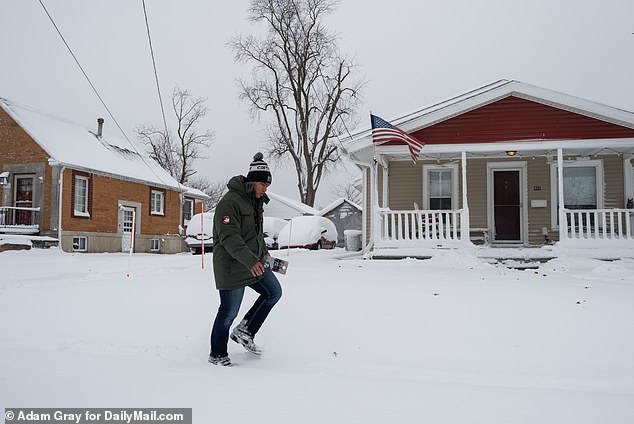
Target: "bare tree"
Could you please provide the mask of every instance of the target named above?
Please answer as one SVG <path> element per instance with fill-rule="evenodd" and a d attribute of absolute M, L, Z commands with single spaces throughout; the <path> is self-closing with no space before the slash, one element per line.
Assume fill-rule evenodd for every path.
<path fill-rule="evenodd" d="M 350 180 L 346 182 L 336 185 L 332 191 L 334 195 L 338 198 L 343 198 L 348 200 L 358 205 L 362 205 L 362 193 L 357 186 L 358 182 Z"/>
<path fill-rule="evenodd" d="M 197 174 L 192 165 L 196 159 L 203 159 L 203 150 L 209 147 L 213 139 L 213 133 L 209 130 L 200 133 L 197 126 L 207 113 L 206 98 L 200 97 L 194 98 L 189 90 L 181 89 L 177 85 L 172 92 L 171 100 L 176 122 L 176 136 L 168 128 L 158 129 L 151 126 L 139 126 L 136 131 L 139 138 L 150 147 L 150 156 L 155 160 L 177 180 L 182 184 L 187 184 L 192 176 Z"/>
<path fill-rule="evenodd" d="M 240 80 L 240 98 L 249 104 L 254 117 L 268 111 L 274 119 L 267 129 L 270 157 L 281 160 L 290 157 L 296 170 L 297 184 L 301 201 L 312 206 L 321 181 L 325 174 L 341 157 L 334 138 L 344 132 L 344 120 L 349 118 L 358 104 L 363 81 L 351 82 L 355 64 L 339 53 L 335 35 L 327 30 L 323 23 L 324 16 L 332 12 L 337 4 L 337 0 L 251 0 L 247 16 L 253 23 L 264 24 L 266 35 L 258 38 L 252 35 L 234 37 L 228 42 L 235 54 L 235 61 L 253 64 L 253 73 L 250 81 Z"/>
<path fill-rule="evenodd" d="M 227 186 L 228 180 L 213 182 L 205 177 L 193 178 L 189 183 L 190 187 L 198 189 L 202 191 L 211 197 L 211 199 L 205 201 L 205 211 L 213 210 L 227 190 Z"/>

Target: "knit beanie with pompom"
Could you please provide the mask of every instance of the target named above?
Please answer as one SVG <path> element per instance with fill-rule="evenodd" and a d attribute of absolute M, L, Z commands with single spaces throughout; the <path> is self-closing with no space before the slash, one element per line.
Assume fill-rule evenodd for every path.
<path fill-rule="evenodd" d="M 263 155 L 260 151 L 254 155 L 253 160 L 250 165 L 248 173 L 245 179 L 246 182 L 260 182 L 270 184 L 272 180 L 272 176 L 268 165 L 263 159 Z"/>

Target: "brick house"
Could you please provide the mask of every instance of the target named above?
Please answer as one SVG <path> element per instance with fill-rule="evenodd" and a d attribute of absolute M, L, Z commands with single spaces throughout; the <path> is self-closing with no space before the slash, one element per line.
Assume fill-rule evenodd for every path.
<path fill-rule="evenodd" d="M 113 252 L 129 251 L 132 241 L 135 252 L 152 252 L 171 253 L 183 251 L 184 245 L 179 234 L 183 220 L 183 199 L 187 188 L 182 186 L 146 154 L 143 146 L 133 140 L 103 134 L 103 120 L 99 120 L 94 132 L 61 118 L 0 98 L 0 168 L 2 197 L 0 207 L 0 232 L 56 237 L 64 251 Z"/>
<path fill-rule="evenodd" d="M 344 143 L 347 153 L 363 171 L 364 211 L 363 233 L 365 246 L 374 250 L 458 245 L 472 241 L 498 246 L 536 246 L 547 244 L 598 246 L 604 244 L 634 246 L 634 113 L 516 81 L 502 80 L 412 113 L 388 120 L 394 125 L 426 143 L 414 164 L 407 145 L 397 142 L 374 144 L 370 128 L 355 133 Z"/>

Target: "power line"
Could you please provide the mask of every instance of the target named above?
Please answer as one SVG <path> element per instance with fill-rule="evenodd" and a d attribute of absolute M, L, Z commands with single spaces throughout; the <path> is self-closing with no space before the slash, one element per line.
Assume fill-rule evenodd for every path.
<path fill-rule="evenodd" d="M 158 76 L 155 59 L 150 32 L 146 8 L 145 0 L 142 0 L 143 8 L 148 38 L 150 51 L 152 60 L 155 78 L 157 89 L 162 115 L 166 137 L 169 135 L 165 114 L 161 93 Z"/>
<path fill-rule="evenodd" d="M 130 140 L 125 132 L 116 119 L 95 87 L 72 50 L 58 27 L 42 1 L 43 0 L 38 0 L 40 4 L 68 50 L 86 79 L 108 114 L 119 129 L 128 143 L 129 143 L 140 158 L 148 168 L 161 182 L 167 186 L 169 186 L 155 171 L 146 161 L 143 155 L 139 153 L 135 145 Z"/>

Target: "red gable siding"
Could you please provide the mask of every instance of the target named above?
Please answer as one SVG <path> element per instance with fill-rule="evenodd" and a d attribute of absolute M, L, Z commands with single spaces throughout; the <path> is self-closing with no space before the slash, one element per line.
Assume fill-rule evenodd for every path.
<path fill-rule="evenodd" d="M 511 96 L 415 132 L 414 136 L 428 144 L 445 144 L 474 143 L 521 140 L 595 139 L 600 138 L 625 138 L 634 137 L 634 129 L 632 129 L 527 100 Z"/>

